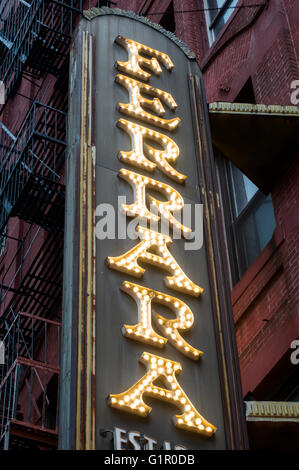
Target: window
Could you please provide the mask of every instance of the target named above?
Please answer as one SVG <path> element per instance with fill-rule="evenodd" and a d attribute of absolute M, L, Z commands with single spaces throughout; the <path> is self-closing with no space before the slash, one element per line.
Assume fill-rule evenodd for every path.
<path fill-rule="evenodd" d="M 116 5 L 116 2 L 114 1 L 98 0 L 96 6 L 99 7 L 107 6 L 110 7 L 113 5 Z"/>
<path fill-rule="evenodd" d="M 237 96 L 234 101 L 236 103 L 243 103 L 256 104 L 255 96 L 254 94 L 254 90 L 251 77 L 249 77 Z"/>
<path fill-rule="evenodd" d="M 299 368 L 293 368 L 289 374 L 288 377 L 282 376 L 279 384 L 270 396 L 269 399 L 273 401 L 297 402 L 299 402 Z"/>
<path fill-rule="evenodd" d="M 236 167 L 230 162 L 226 161 L 221 168 L 220 174 L 224 213 L 227 236 L 227 241 L 231 267 L 232 279 L 234 285 L 242 276 L 263 250 L 272 237 L 275 226 L 275 220 L 272 202 L 270 193 L 267 197 Z"/>
<path fill-rule="evenodd" d="M 165 29 L 175 34 L 176 30 L 175 18 L 174 11 L 173 1 L 171 1 L 161 20 L 159 24 Z"/>
<path fill-rule="evenodd" d="M 238 0 L 205 0 L 206 15 L 208 31 L 209 39 L 211 44 L 212 44 L 234 11 L 234 7 L 238 4 Z"/>

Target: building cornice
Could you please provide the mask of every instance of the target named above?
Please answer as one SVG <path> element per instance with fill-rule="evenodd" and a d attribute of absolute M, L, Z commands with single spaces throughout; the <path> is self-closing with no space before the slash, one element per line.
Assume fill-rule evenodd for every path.
<path fill-rule="evenodd" d="M 290 106 L 221 102 L 209 103 L 209 111 L 212 139 L 214 147 L 237 167 L 266 194 L 270 192 L 299 155 L 299 142 L 297 136 L 299 132 L 299 106 Z"/>
<path fill-rule="evenodd" d="M 248 114 L 253 114 L 272 115 L 281 116 L 279 115 L 288 116 L 299 116 L 299 107 L 295 106 L 266 105 L 262 104 L 231 103 L 229 102 L 214 102 L 209 104 L 209 113 L 225 113 Z"/>
<path fill-rule="evenodd" d="M 283 421 L 294 422 L 299 422 L 299 402 L 285 402 L 263 401 L 245 401 L 246 409 L 246 421 L 264 421 L 279 422 Z"/>

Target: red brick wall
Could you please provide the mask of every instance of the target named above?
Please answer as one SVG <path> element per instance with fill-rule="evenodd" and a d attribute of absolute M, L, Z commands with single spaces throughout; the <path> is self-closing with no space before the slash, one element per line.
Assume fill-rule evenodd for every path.
<path fill-rule="evenodd" d="M 252 80 L 257 103 L 290 105 L 290 85 L 291 81 L 299 78 L 298 52 L 299 48 L 299 36 L 296 31 L 299 19 L 298 3 L 289 2 L 289 10 L 282 0 L 271 0 L 267 8 L 255 9 L 255 15 L 251 14 L 250 22 L 245 8 L 241 9 L 233 15 L 224 32 L 216 41 L 211 50 L 201 62 L 207 89 L 208 101 L 233 101 L 250 76 Z M 226 93 L 220 92 L 224 84 L 227 88 Z M 233 26 L 236 21 L 238 27 Z"/>
<path fill-rule="evenodd" d="M 202 0 L 173 0 L 173 5 L 175 13 L 176 33 L 177 37 L 184 41 L 193 52 L 195 52 L 198 58 L 202 58 L 208 47 L 208 41 L 205 20 L 205 15 L 203 11 L 195 11 L 198 10 L 202 10 L 203 8 Z M 152 22 L 159 23 L 163 15 L 157 13 L 166 11 L 169 5 L 171 0 L 133 0 L 129 2 L 126 0 L 120 0 L 116 3 L 118 8 L 122 8 L 126 10 L 130 10 L 148 17 Z"/>

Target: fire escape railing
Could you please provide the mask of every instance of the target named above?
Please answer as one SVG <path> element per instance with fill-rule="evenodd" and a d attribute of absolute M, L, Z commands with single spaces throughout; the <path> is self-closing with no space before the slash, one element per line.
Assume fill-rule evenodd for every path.
<path fill-rule="evenodd" d="M 1 19 L 1 40 L 2 46 L 1 50 L 4 58 L 0 67 L 0 79 L 4 84 L 6 92 L 6 96 L 9 97 L 17 83 L 26 62 L 34 41 L 39 33 L 42 16 L 42 8 L 43 0 L 32 0 L 30 4 L 17 1 L 6 0 L 2 2 Z M 6 45 L 6 51 L 3 50 Z"/>
<path fill-rule="evenodd" d="M 45 232 L 42 228 L 31 225 L 24 237 L 20 240 L 7 235 L 7 251 L 3 253 L 0 259 L 0 339 L 5 345 L 5 364 L 0 367 L 0 448 L 23 447 L 29 444 L 20 443 L 20 439 L 16 437 L 21 428 L 28 436 L 30 447 L 37 440 L 51 442 L 54 448 L 57 444 L 57 419 L 59 367 L 60 325 L 56 318 L 60 319 L 60 309 L 62 293 L 63 259 L 63 227 L 51 233 Z M 58 337 L 53 336 L 53 327 L 57 327 Z M 6 258 L 5 254 L 13 252 L 13 255 Z"/>
<path fill-rule="evenodd" d="M 52 318 L 59 308 L 62 292 L 63 260 L 63 230 L 57 231 L 52 233 L 48 233 L 32 224 L 24 237 L 20 240 L 9 237 L 10 250 L 14 253 L 7 261 L 3 254 L 3 262 L 0 260 L 0 267 L 2 271 L 0 279 L 0 315 L 1 319 L 0 330 L 0 335 L 4 335 L 4 329 L 6 324 L 10 324 L 13 320 L 13 316 L 12 312 L 17 312 L 22 311 L 27 313 L 45 318 Z"/>
<path fill-rule="evenodd" d="M 11 425 L 16 425 L 50 432 L 54 435 L 57 434 L 57 404 L 54 398 L 57 392 L 59 377 L 59 353 L 54 356 L 50 353 L 54 342 L 59 352 L 61 328 L 60 323 L 22 312 L 17 314 L 13 314 L 13 320 L 10 325 L 6 325 L 6 333 L 3 339 L 5 346 L 5 364 L 0 367 L 0 442 L 4 439 L 4 447 L 9 448 L 8 439 Z M 52 339 L 50 346 L 48 340 L 49 331 Z"/>
<path fill-rule="evenodd" d="M 59 224 L 63 218 L 63 206 L 61 202 L 64 198 L 64 186 L 59 183 L 59 171 L 63 165 L 66 145 L 66 113 L 41 103 L 35 102 L 30 109 L 17 136 L 8 150 L 6 146 L 0 147 L 0 234 L 11 216 L 17 216 L 28 222 L 34 222 L 47 229 Z"/>
<path fill-rule="evenodd" d="M 2 0 L 0 8 L 0 59 L 2 58 L 0 69 L 0 79 L 4 84 L 6 96 L 6 101 L 0 109 L 2 111 L 8 98 L 12 96 L 24 72 L 40 77 L 42 72 L 49 72 L 59 77 L 67 75 L 68 71 L 67 61 L 71 38 L 76 23 L 83 10 L 96 6 L 100 6 L 111 2 L 75 0 L 62 1 L 54 0 L 26 0 L 26 2 L 19 0 Z"/>

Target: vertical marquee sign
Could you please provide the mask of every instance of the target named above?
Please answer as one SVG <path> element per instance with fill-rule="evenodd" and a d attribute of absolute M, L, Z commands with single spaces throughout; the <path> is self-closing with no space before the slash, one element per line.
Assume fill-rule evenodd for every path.
<path fill-rule="evenodd" d="M 217 205 L 206 108 L 200 71 L 192 53 L 177 38 L 144 19 L 127 12 L 106 8 L 89 10 L 80 22 L 71 55 L 69 127 L 69 146 L 66 181 L 67 188 L 62 363 L 60 409 L 60 447 L 70 449 L 110 449 L 114 445 L 127 449 L 156 448 L 220 449 L 243 448 L 246 444 L 237 362 L 229 304 L 229 294 L 223 270 L 221 240 L 217 220 Z M 204 243 L 195 245 L 201 229 L 198 221 L 203 203 Z M 186 205 L 194 211 L 188 223 L 181 216 Z M 130 237 L 125 227 L 136 221 L 135 238 Z M 119 218 L 119 207 L 125 215 Z"/>

